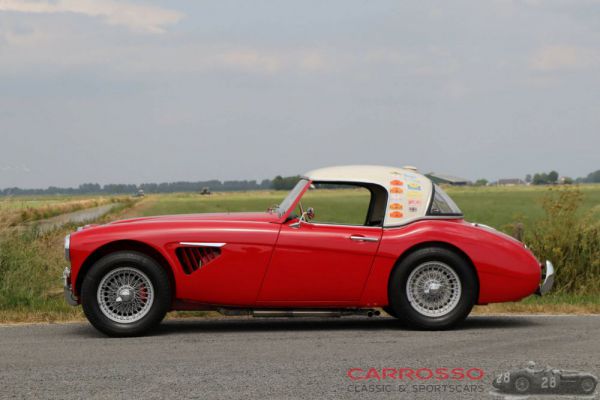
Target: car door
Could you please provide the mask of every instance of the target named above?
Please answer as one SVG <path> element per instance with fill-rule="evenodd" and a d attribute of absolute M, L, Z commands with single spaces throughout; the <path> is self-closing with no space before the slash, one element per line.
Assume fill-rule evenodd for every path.
<path fill-rule="evenodd" d="M 371 206 L 369 190 L 363 188 L 367 195 L 354 189 L 345 193 L 341 190 L 328 192 L 325 196 L 315 198 L 317 217 L 320 210 L 324 212 L 323 218 L 334 221 L 330 223 L 300 222 L 299 227 L 294 219 L 283 224 L 257 301 L 263 305 L 284 306 L 337 305 L 350 305 L 358 302 L 363 290 L 382 235 L 382 226 L 365 226 Z M 337 219 L 351 224 L 335 223 Z M 301 201 L 310 206 L 305 200 L 306 194 Z"/>

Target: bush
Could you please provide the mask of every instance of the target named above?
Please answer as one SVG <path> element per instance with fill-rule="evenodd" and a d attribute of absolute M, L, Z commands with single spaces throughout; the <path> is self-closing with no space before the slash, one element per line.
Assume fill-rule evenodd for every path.
<path fill-rule="evenodd" d="M 600 287 L 600 224 L 590 215 L 594 210 L 584 214 L 579 211 L 583 200 L 583 193 L 576 187 L 565 187 L 561 188 L 551 188 L 541 201 L 545 216 L 534 223 L 530 233 L 526 233 L 526 239 L 532 250 L 540 260 L 551 260 L 556 267 L 555 291 L 560 293 L 583 294 L 599 293 Z"/>

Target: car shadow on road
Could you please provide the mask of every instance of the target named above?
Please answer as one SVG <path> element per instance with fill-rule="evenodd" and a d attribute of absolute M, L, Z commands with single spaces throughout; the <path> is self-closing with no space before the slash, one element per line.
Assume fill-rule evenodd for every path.
<path fill-rule="evenodd" d="M 334 319 L 307 319 L 279 318 L 259 319 L 247 318 L 199 319 L 166 320 L 153 334 L 160 335 L 176 333 L 187 333 L 218 332 L 222 333 L 233 332 L 302 331 L 336 331 L 351 330 L 374 331 L 394 330 L 407 331 L 417 331 L 417 330 L 393 318 L 385 317 L 368 318 L 358 317 L 350 317 Z M 503 316 L 476 316 L 468 318 L 465 322 L 454 328 L 454 330 L 479 330 L 505 328 L 517 329 L 522 328 L 529 328 L 539 324 L 534 318 Z"/>
<path fill-rule="evenodd" d="M 146 336 L 158 336 L 178 334 L 221 333 L 291 331 L 299 332 L 322 331 L 395 331 L 418 332 L 418 330 L 390 317 L 354 317 L 323 319 L 313 318 L 264 318 L 259 319 L 247 317 L 225 317 L 221 318 L 195 318 L 166 320 L 155 330 Z M 540 324 L 540 319 L 522 316 L 473 316 L 451 330 L 458 331 L 498 329 L 514 329 L 529 328 Z M 94 337 L 106 337 L 86 323 L 75 327 L 79 335 Z"/>

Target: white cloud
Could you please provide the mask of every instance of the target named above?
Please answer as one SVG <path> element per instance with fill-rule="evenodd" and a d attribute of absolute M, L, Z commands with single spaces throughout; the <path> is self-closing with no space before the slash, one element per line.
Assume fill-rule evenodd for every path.
<path fill-rule="evenodd" d="M 600 67 L 600 53 L 598 50 L 584 47 L 563 45 L 553 45 L 551 46 L 545 46 L 535 51 L 531 57 L 529 65 L 531 69 L 539 71 L 576 70 Z"/>
<path fill-rule="evenodd" d="M 179 12 L 154 6 L 133 4 L 122 1 L 106 0 L 60 0 L 54 1 L 0 0 L 0 12 L 5 11 L 12 12 L 46 14 L 65 13 L 71 13 L 100 18 L 109 24 L 125 26 L 134 32 L 161 33 L 165 31 L 166 26 L 177 23 L 184 16 Z"/>

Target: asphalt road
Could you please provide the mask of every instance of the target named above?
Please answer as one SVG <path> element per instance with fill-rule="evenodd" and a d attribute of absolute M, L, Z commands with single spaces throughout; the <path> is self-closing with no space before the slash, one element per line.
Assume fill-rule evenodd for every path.
<path fill-rule="evenodd" d="M 446 332 L 421 332 L 410 330 L 389 318 L 355 318 L 319 320 L 253 319 L 186 320 L 166 321 L 155 334 L 143 338 L 113 339 L 102 336 L 86 323 L 39 325 L 0 326 L 0 398 L 93 398 L 104 399 L 117 398 L 238 399 L 293 398 L 312 399 L 335 398 L 493 398 L 491 380 L 494 372 L 532 360 L 559 368 L 578 369 L 598 374 L 600 370 L 600 316 L 479 316 L 469 318 L 460 329 Z M 390 379 L 352 381 L 347 375 L 349 368 L 361 368 L 351 373 L 364 376 L 372 368 L 426 368 L 433 369 L 442 367 L 484 370 L 483 380 L 443 381 L 432 380 L 418 381 Z"/>

